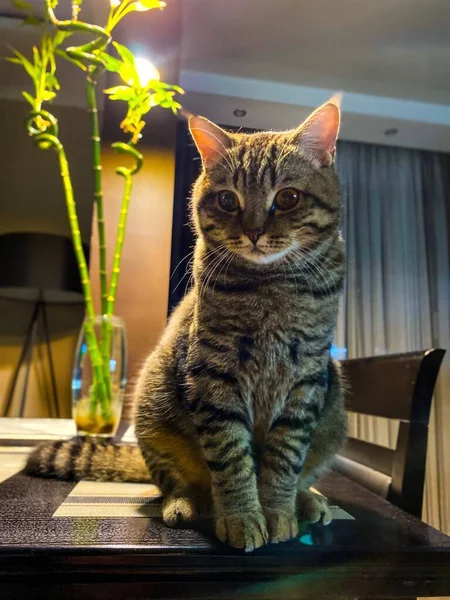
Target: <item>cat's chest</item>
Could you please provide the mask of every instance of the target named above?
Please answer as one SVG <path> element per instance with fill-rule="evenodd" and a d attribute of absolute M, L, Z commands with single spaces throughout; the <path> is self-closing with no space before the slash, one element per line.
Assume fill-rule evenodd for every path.
<path fill-rule="evenodd" d="M 192 327 L 193 338 L 197 341 L 195 355 L 196 361 L 211 360 L 217 365 L 233 373 L 239 383 L 244 397 L 262 399 L 274 394 L 278 397 L 285 396 L 306 370 L 311 369 L 311 360 L 326 353 L 333 328 L 333 318 L 319 310 L 319 303 L 306 299 L 300 299 L 284 294 L 283 290 L 273 289 L 270 293 L 241 296 L 234 295 L 232 299 L 224 297 L 220 303 L 217 296 L 211 304 L 205 303 L 198 312 Z"/>
<path fill-rule="evenodd" d="M 279 390 L 289 385 L 301 372 L 304 359 L 302 351 L 302 343 L 295 329 L 261 327 L 249 335 L 243 336 L 239 341 L 237 357 L 238 361 L 237 367 L 241 379 L 248 384 L 250 391 L 255 392 L 263 390 Z"/>

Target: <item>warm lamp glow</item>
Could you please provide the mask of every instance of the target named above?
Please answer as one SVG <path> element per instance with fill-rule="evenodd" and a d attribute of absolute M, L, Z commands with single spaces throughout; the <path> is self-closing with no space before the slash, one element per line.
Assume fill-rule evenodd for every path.
<path fill-rule="evenodd" d="M 111 7 L 115 8 L 119 6 L 121 2 L 121 0 L 110 0 Z"/>
<path fill-rule="evenodd" d="M 160 73 L 152 63 L 146 59 L 138 56 L 135 60 L 135 67 L 138 74 L 141 87 L 145 87 L 151 80 L 155 80 L 159 81 L 160 77 Z"/>

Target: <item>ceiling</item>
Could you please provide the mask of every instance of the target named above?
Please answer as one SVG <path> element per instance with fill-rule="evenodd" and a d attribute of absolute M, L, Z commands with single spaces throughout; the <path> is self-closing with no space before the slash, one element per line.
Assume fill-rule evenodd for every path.
<path fill-rule="evenodd" d="M 185 69 L 256 79 L 327 88 L 436 103 L 450 104 L 450 0 L 242 0 L 186 0 L 184 6 L 184 21 L 182 45 L 182 64 Z"/>
<path fill-rule="evenodd" d="M 223 123 L 253 127 L 277 128 L 294 126 L 310 110 L 336 91 L 342 91 L 344 116 L 341 138 L 446 151 L 450 151 L 450 6 L 449 0 L 262 0 L 185 0 L 184 7 L 181 84 L 189 91 L 185 101 L 188 108 Z M 243 119 L 232 115 L 235 108 L 244 108 L 248 113 Z M 388 129 L 398 129 L 397 134 L 388 138 L 384 133 Z"/>

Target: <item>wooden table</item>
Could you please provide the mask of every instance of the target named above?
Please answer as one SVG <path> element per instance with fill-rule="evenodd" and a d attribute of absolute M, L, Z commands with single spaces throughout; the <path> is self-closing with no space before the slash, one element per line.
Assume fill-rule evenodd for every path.
<path fill-rule="evenodd" d="M 313 598 L 317 600 L 324 598 L 450 596 L 450 538 L 401 511 L 368 491 L 336 474 L 327 475 L 317 487 L 324 494 L 354 516 L 355 520 L 334 521 L 328 528 L 312 526 L 298 541 L 272 546 L 247 554 L 225 547 L 214 540 L 208 523 L 202 524 L 197 531 L 185 529 L 173 530 L 165 527 L 159 519 L 137 518 L 52 518 L 53 513 L 73 488 L 73 483 L 34 479 L 18 474 L 0 484 L 0 600 L 70 599 L 123 600 L 144 599 L 238 599 L 253 600 Z"/>

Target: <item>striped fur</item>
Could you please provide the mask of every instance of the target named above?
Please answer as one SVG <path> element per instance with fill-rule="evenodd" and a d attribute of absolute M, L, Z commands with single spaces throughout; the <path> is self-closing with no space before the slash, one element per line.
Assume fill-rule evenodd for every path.
<path fill-rule="evenodd" d="M 71 481 L 87 480 L 102 481 L 133 482 L 149 482 L 151 479 L 147 468 L 139 450 L 136 446 L 126 445 L 114 445 L 107 441 L 79 437 L 68 441 L 45 442 L 37 446 L 30 455 L 25 470 L 27 474 L 48 478 L 54 478 Z"/>
<path fill-rule="evenodd" d="M 344 274 L 343 246 L 339 231 L 340 206 L 339 183 L 330 159 L 327 163 L 302 145 L 305 131 L 282 133 L 228 134 L 205 120 L 204 131 L 213 131 L 219 158 L 204 151 L 204 169 L 194 188 L 192 202 L 193 222 L 198 235 L 195 252 L 194 285 L 174 312 L 161 341 L 146 361 L 136 389 L 136 432 L 142 458 L 136 449 L 77 441 L 38 448 L 29 461 L 28 472 L 45 476 L 136 481 L 147 477 L 142 456 L 152 479 L 164 493 L 163 517 L 168 524 L 196 519 L 198 512 L 213 508 L 217 535 L 221 540 L 249 551 L 266 543 L 284 541 L 298 534 L 297 514 L 310 521 L 330 521 L 329 507 L 308 492 L 309 485 L 326 469 L 345 438 L 345 418 L 338 368 L 329 357 Z M 304 192 L 298 207 L 281 215 L 269 207 L 278 188 L 292 187 Z M 236 214 L 225 213 L 218 205 L 216 193 L 225 188 L 237 193 L 242 207 Z M 265 255 L 254 257 L 244 231 L 257 228 L 265 231 L 259 242 Z"/>

